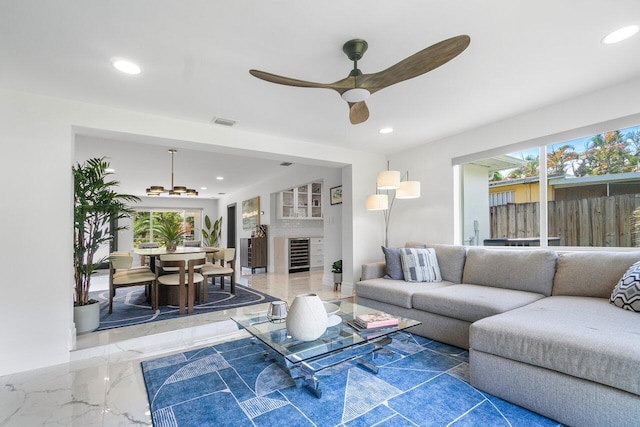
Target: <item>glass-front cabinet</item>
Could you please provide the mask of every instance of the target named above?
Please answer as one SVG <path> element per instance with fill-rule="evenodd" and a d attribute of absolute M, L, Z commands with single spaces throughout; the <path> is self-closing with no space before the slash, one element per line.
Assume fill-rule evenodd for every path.
<path fill-rule="evenodd" d="M 322 219 L 323 215 L 322 210 L 322 182 L 313 182 L 288 189 L 279 193 L 278 202 L 278 219 Z"/>

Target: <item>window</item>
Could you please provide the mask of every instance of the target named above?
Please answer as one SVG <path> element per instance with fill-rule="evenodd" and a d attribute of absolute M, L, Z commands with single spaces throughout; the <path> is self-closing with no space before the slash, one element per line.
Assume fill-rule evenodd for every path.
<path fill-rule="evenodd" d="M 640 237 L 636 244 L 636 229 L 640 230 L 640 125 L 601 133 L 582 138 L 468 162 L 463 165 L 463 233 L 465 244 L 479 245 L 540 246 L 540 220 L 542 212 L 546 212 L 546 232 L 549 246 L 627 247 L 640 246 Z M 540 174 L 540 155 L 546 157 L 545 174 Z M 486 206 L 478 197 L 478 191 L 488 196 Z"/>
<path fill-rule="evenodd" d="M 144 242 L 151 242 L 155 241 L 153 229 L 156 222 L 162 219 L 182 223 L 185 231 L 184 240 L 201 240 L 202 216 L 202 210 L 183 210 L 177 209 L 175 210 L 167 209 L 165 210 L 140 210 L 135 212 L 133 218 L 133 247 L 137 248 L 139 243 Z M 183 243 L 179 242 L 180 246 Z"/>

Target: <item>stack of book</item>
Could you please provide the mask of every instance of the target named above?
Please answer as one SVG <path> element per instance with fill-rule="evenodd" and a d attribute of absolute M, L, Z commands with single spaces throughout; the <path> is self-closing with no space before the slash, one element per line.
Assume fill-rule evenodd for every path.
<path fill-rule="evenodd" d="M 390 315 L 390 314 L 383 312 L 379 312 L 377 313 L 357 315 L 353 320 L 348 322 L 348 324 L 360 332 L 381 329 L 397 327 L 399 323 L 399 319 Z"/>

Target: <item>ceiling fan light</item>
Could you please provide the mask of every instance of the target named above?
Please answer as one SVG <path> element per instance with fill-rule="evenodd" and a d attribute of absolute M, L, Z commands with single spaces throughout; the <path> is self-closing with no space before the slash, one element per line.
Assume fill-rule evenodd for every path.
<path fill-rule="evenodd" d="M 400 183 L 401 177 L 400 171 L 385 170 L 385 171 L 379 172 L 377 179 L 377 189 L 381 190 L 385 190 L 396 189 L 400 187 Z"/>
<path fill-rule="evenodd" d="M 353 102 L 351 103 L 360 102 L 366 100 L 370 96 L 370 92 L 368 90 L 361 88 L 354 88 L 346 91 L 341 95 L 342 99 L 348 102 Z"/>
<path fill-rule="evenodd" d="M 400 185 L 395 194 L 396 198 L 401 199 L 412 199 L 420 197 L 420 181 L 402 181 Z"/>
<path fill-rule="evenodd" d="M 384 210 L 388 209 L 388 196 L 385 194 L 374 194 L 372 195 L 368 195 L 366 199 L 366 209 L 369 211 Z"/>

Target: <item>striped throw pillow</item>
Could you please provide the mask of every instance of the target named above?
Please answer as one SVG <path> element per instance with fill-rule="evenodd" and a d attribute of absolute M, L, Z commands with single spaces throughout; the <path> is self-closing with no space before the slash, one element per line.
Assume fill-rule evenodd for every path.
<path fill-rule="evenodd" d="M 434 248 L 401 248 L 400 250 L 402 267 L 405 281 L 412 282 L 440 282 L 442 279 Z"/>

